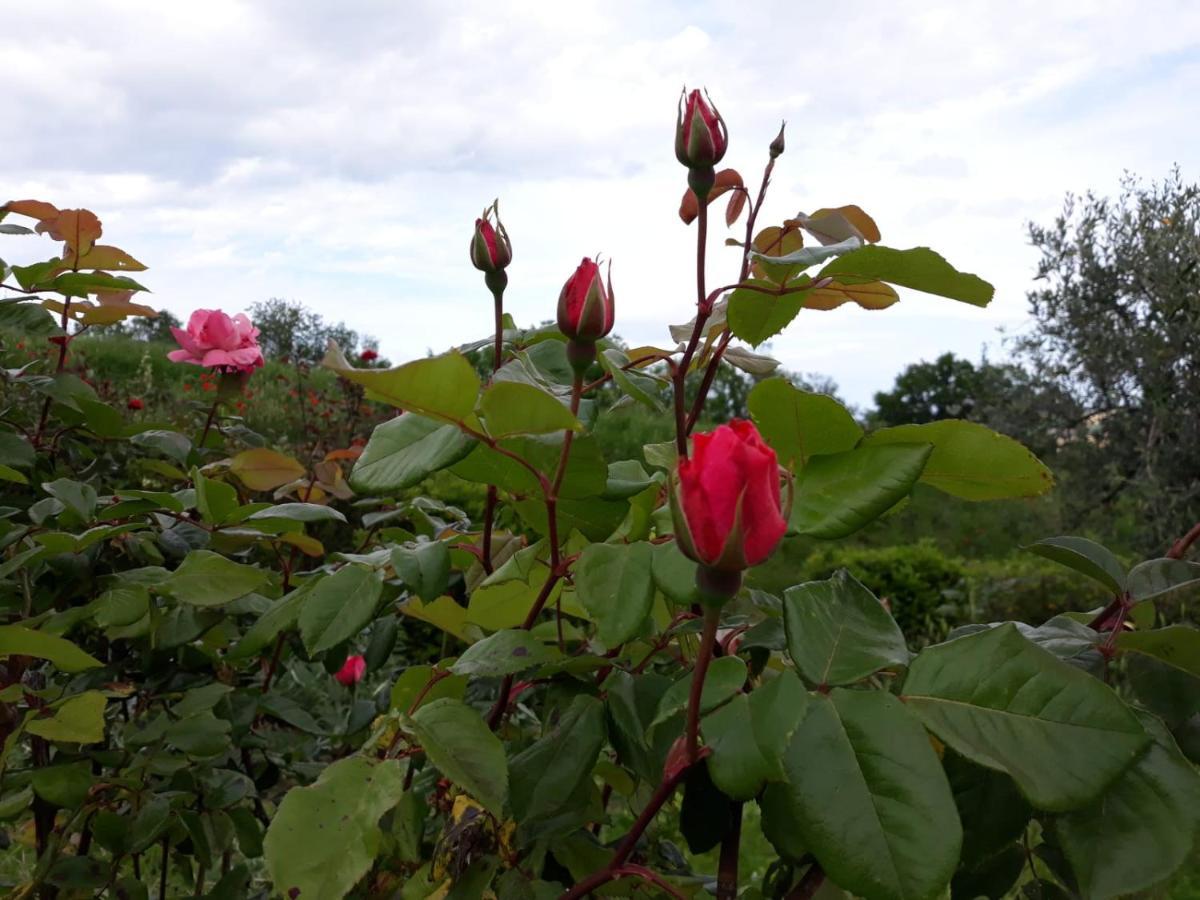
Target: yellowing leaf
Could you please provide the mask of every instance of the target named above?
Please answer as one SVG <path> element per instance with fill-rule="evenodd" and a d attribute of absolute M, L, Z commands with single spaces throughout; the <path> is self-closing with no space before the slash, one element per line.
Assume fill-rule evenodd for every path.
<path fill-rule="evenodd" d="M 95 245 L 81 257 L 73 252 L 68 253 L 64 261 L 70 268 L 117 271 L 144 271 L 147 267 L 124 251 L 114 246 L 106 245 Z"/>
<path fill-rule="evenodd" d="M 47 202 L 35 200 L 22 200 L 18 201 L 11 201 L 5 205 L 4 209 L 9 212 L 41 220 L 54 219 L 59 215 L 59 210 L 53 205 Z"/>
<path fill-rule="evenodd" d="M 881 236 L 875 221 L 857 205 L 848 205 L 834 208 L 822 208 L 810 215 L 798 214 L 797 221 L 823 245 L 834 244 L 853 236 L 859 237 L 869 243 L 879 242 Z"/>
<path fill-rule="evenodd" d="M 87 254 L 92 248 L 96 239 L 100 237 L 102 232 L 101 221 L 89 209 L 61 210 L 57 217 L 43 219 L 35 229 L 40 233 L 48 233 L 53 239 L 64 241 L 70 249 L 76 253 Z"/>
<path fill-rule="evenodd" d="M 831 310 L 850 300 L 866 309 L 873 310 L 883 309 L 895 303 L 899 299 L 896 291 L 888 284 L 876 281 L 856 284 L 835 280 L 830 283 L 809 293 L 804 304 L 806 308 L 821 310 Z"/>
<path fill-rule="evenodd" d="M 256 491 L 267 491 L 275 489 L 304 476 L 306 472 L 305 467 L 292 457 L 267 448 L 255 448 L 238 453 L 231 461 L 230 470 L 248 489 Z"/>

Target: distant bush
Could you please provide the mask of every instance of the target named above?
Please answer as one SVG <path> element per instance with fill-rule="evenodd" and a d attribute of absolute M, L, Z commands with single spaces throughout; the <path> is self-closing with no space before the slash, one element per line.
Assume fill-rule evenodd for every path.
<path fill-rule="evenodd" d="M 1111 599 L 1101 586 L 1059 565 L 1032 555 L 1018 553 L 1008 558 L 972 560 L 966 563 L 965 602 L 970 618 L 980 622 L 1015 620 L 1038 625 L 1063 612 L 1101 607 Z"/>

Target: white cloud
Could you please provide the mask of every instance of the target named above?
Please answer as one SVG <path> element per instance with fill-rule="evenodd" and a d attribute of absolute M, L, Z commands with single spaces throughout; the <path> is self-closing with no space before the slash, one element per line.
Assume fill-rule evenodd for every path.
<path fill-rule="evenodd" d="M 509 305 L 520 321 L 550 319 L 559 287 L 581 256 L 602 251 L 613 257 L 620 334 L 637 343 L 665 340 L 665 324 L 690 318 L 693 233 L 675 215 L 685 176 L 671 150 L 675 102 L 681 85 L 707 83 L 734 137 L 727 162 L 755 182 L 780 118 L 789 119 L 788 142 L 762 222 L 823 205 L 857 202 L 872 212 L 895 246 L 929 245 L 997 284 L 997 299 L 987 311 L 911 294 L 887 312 L 804 313 L 772 349 L 790 368 L 827 370 L 861 404 L 908 362 L 949 350 L 972 356 L 1004 326 L 1020 327 L 1035 256 L 1025 244 L 1024 221 L 1049 219 L 1067 190 L 1111 192 L 1125 168 L 1157 178 L 1176 160 L 1195 179 L 1200 126 L 1180 105 L 1200 89 L 1200 8 L 1191 3 L 865 3 L 825 11 L 785 2 L 730 4 L 547 3 L 221 2 L 174 4 L 129 0 L 78 4 L 47 0 L 0 8 L 9 71 L 0 105 L 6 132 L 4 191 L 97 210 L 111 239 L 151 265 L 144 278 L 161 304 L 182 315 L 202 304 L 241 308 L 269 296 L 290 297 L 380 338 L 386 354 L 402 360 L 488 331 L 489 301 L 465 254 L 472 220 L 497 194 L 515 246 Z M 711 278 L 737 264 L 715 231 Z M 46 248 L 9 240 L 2 253 L 11 260 Z"/>

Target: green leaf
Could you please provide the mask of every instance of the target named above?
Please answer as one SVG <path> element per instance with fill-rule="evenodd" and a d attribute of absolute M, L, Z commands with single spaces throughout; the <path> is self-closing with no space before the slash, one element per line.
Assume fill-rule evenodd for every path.
<path fill-rule="evenodd" d="M 0 629 L 0 656 L 25 655 L 48 660 L 64 672 L 72 673 L 103 665 L 101 661 L 82 650 L 73 643 L 63 638 L 30 629 L 20 625 L 2 625 Z"/>
<path fill-rule="evenodd" d="M 1098 800 L 1057 820 L 1057 833 L 1084 896 L 1098 900 L 1132 894 L 1164 881 L 1190 857 L 1200 821 L 1200 775 L 1180 751 L 1163 725 L 1148 714 L 1141 719 L 1154 738 L 1148 749 L 1120 779 Z"/>
<path fill-rule="evenodd" d="M 903 250 L 874 245 L 863 247 L 841 256 L 825 266 L 817 277 L 845 275 L 878 280 L 928 293 L 946 297 L 979 306 L 986 306 L 994 296 L 994 287 L 976 275 L 958 272 L 941 256 L 929 248 L 921 247 Z"/>
<path fill-rule="evenodd" d="M 160 453 L 182 463 L 186 463 L 192 449 L 191 441 L 186 436 L 174 431 L 155 429 L 151 429 L 131 436 L 130 442 L 138 446 L 142 446 Z"/>
<path fill-rule="evenodd" d="M 302 606 L 298 620 L 302 641 L 310 656 L 318 654 L 358 634 L 372 620 L 382 588 L 382 578 L 379 572 L 363 566 L 352 564 L 345 566 L 332 575 L 321 580 L 312 590 Z"/>
<path fill-rule="evenodd" d="M 575 566 L 574 577 L 577 595 L 582 605 L 598 624 L 600 640 L 608 647 L 615 647 L 636 635 L 649 615 L 653 601 L 654 589 L 652 574 L 652 549 L 650 543 L 639 542 L 631 544 L 590 544 L 584 550 Z"/>
<path fill-rule="evenodd" d="M 810 683 L 823 686 L 849 684 L 861 680 L 881 669 L 908 664 L 910 657 L 902 633 L 890 614 L 873 594 L 845 570 L 841 568 L 830 580 L 810 582 L 790 588 L 785 592 L 783 608 L 789 655 Z"/>
<path fill-rule="evenodd" d="M 741 690 L 746 680 L 746 664 L 737 656 L 724 656 L 712 660 L 707 671 L 701 695 L 700 712 L 706 714 L 726 702 Z M 659 725 L 687 708 L 694 673 L 690 673 L 672 684 L 661 697 L 656 714 L 651 725 Z"/>
<path fill-rule="evenodd" d="M 54 316 L 37 302 L 9 302 L 0 304 L 0 327 L 18 333 L 39 337 L 57 335 L 63 333 Z M 19 270 L 26 267 L 14 267 L 13 271 L 20 281 Z"/>
<path fill-rule="evenodd" d="M 908 496 L 931 455 L 930 445 L 865 446 L 839 453 L 812 457 L 797 478 L 796 495 L 789 524 L 797 533 L 823 539 L 840 539 L 862 529 Z"/>
<path fill-rule="evenodd" d="M 1155 630 L 1145 631 L 1125 632 L 1118 635 L 1116 643 L 1121 650 L 1141 654 L 1160 661 L 1173 668 L 1193 676 L 1200 677 L 1200 630 L 1190 626 L 1179 624 Z"/>
<path fill-rule="evenodd" d="M 582 427 L 578 420 L 562 402 L 552 395 L 530 384 L 508 381 L 496 381 L 484 393 L 480 403 L 480 407 L 488 434 L 497 439 L 526 434 L 542 434 L 566 430 L 577 431 Z"/>
<path fill-rule="evenodd" d="M 1123 593 L 1126 588 L 1126 569 L 1111 551 L 1096 542 L 1081 537 L 1063 536 L 1040 540 L 1023 548 L 1028 551 L 1052 560 L 1083 574 L 1107 587 L 1115 593 Z"/>
<path fill-rule="evenodd" d="M 1149 739 L 1136 717 L 1108 686 L 1026 640 L 1012 623 L 925 649 L 913 662 L 903 686 L 904 701 L 942 741 L 974 762 L 1010 774 L 1031 803 L 1041 809 L 1057 812 L 1075 808 L 1093 800 L 1135 759 Z"/>
<path fill-rule="evenodd" d="M 451 468 L 452 473 L 470 481 L 495 485 L 514 494 L 540 496 L 540 482 L 526 467 L 485 445 L 479 443 L 473 451 Z M 595 438 L 589 435 L 575 435 L 559 495 L 560 500 L 602 495 L 607 487 L 608 467 Z M 548 479 L 553 479 L 562 451 L 563 433 L 549 435 L 511 438 L 500 443 L 503 448 L 525 460 Z M 539 499 L 536 504 L 544 507 Z"/>
<path fill-rule="evenodd" d="M 396 680 L 390 691 L 390 705 L 393 710 L 408 711 L 412 704 L 426 687 L 433 673 L 433 667 L 429 665 L 418 665 L 407 668 Z M 462 700 L 469 681 L 465 676 L 453 675 L 445 675 L 424 693 L 422 704 L 444 697 Z"/>
<path fill-rule="evenodd" d="M 28 484 L 28 478 L 11 466 L 4 464 L 0 464 L 0 480 L 21 484 Z"/>
<path fill-rule="evenodd" d="M 1145 560 L 1130 571 L 1128 581 L 1128 589 L 1132 598 L 1137 601 L 1166 598 L 1180 592 L 1193 590 L 1200 585 L 1200 563 L 1168 558 Z"/>
<path fill-rule="evenodd" d="M 69 698 L 55 707 L 51 718 L 33 718 L 26 726 L 26 731 L 49 740 L 84 744 L 104 741 L 104 712 L 107 701 L 103 693 L 94 690 L 84 692 Z"/>
<path fill-rule="evenodd" d="M 287 898 L 338 898 L 347 894 L 370 868 L 381 845 L 382 834 L 378 826 L 379 819 L 399 801 L 404 792 L 402 766 L 394 760 L 377 762 L 355 755 L 330 764 L 312 786 L 293 788 L 284 798 L 267 831 L 263 846 L 266 864 L 276 892 Z"/>
<path fill-rule="evenodd" d="M 376 427 L 351 472 L 349 480 L 352 487 L 361 492 L 395 492 L 414 486 L 430 475 L 463 459 L 474 447 L 475 441 L 455 425 L 445 424 L 411 413 L 406 413 Z"/>
<path fill-rule="evenodd" d="M 832 397 L 799 389 L 783 378 L 771 378 L 758 383 L 748 395 L 748 409 L 763 437 L 776 452 L 781 465 L 796 471 L 805 466 L 813 455 L 837 453 L 853 449 L 864 433 L 848 410 Z"/>
<path fill-rule="evenodd" d="M 514 757 L 510 762 L 511 804 L 516 820 L 522 824 L 553 817 L 569 804 L 578 791 L 589 782 L 605 738 L 604 704 L 593 697 L 582 695 L 574 699 L 554 729 Z"/>
<path fill-rule="evenodd" d="M 390 554 L 393 567 L 408 589 L 427 602 L 433 601 L 445 591 L 450 573 L 450 557 L 448 547 L 440 541 L 428 541 L 405 547 L 395 547 Z"/>
<path fill-rule="evenodd" d="M 57 806 L 69 809 L 80 806 L 86 799 L 95 779 L 91 771 L 91 764 L 86 761 L 51 766 L 33 771 L 30 781 L 35 793 L 40 797 Z"/>
<path fill-rule="evenodd" d="M 69 297 L 85 297 L 89 294 L 107 291 L 149 291 L 143 285 L 126 276 L 116 276 L 100 272 L 69 272 L 57 276 L 48 289 Z"/>
<path fill-rule="evenodd" d="M 712 782 L 732 799 L 743 801 L 754 799 L 766 781 L 783 781 L 786 777 L 781 765 L 782 758 L 807 710 L 808 696 L 798 677 L 791 670 L 785 670 L 750 694 L 736 694 L 731 701 L 705 717 L 701 725 L 705 743 L 712 751 L 707 763 Z"/>
<path fill-rule="evenodd" d="M 196 507 L 205 522 L 211 524 L 223 524 L 239 506 L 237 491 L 232 485 L 205 477 L 198 469 L 193 469 L 191 474 L 195 487 Z"/>
<path fill-rule="evenodd" d="M 950 419 L 920 425 L 906 425 L 881 429 L 870 434 L 864 439 L 864 447 L 888 444 L 932 444 L 934 449 L 924 468 L 921 481 L 949 494 L 968 500 L 986 500 L 1038 496 L 1053 487 L 1053 478 L 1050 472 L 1031 452 L 1016 441 L 977 423 Z"/>
<path fill-rule="evenodd" d="M 42 484 L 42 488 L 48 493 L 60 501 L 84 522 L 91 521 L 98 499 L 96 490 L 91 485 L 63 478 L 54 481 Z"/>
<path fill-rule="evenodd" d="M 173 722 L 166 728 L 165 735 L 167 742 L 190 757 L 201 759 L 208 759 L 228 752 L 230 743 L 229 738 L 231 727 L 229 721 L 215 716 L 210 709 Z"/>
<path fill-rule="evenodd" d="M 548 647 L 524 629 L 509 629 L 500 631 L 474 644 L 463 653 L 451 668 L 458 675 L 500 676 L 512 674 L 559 659 L 562 654 L 555 648 Z"/>
<path fill-rule="evenodd" d="M 29 441 L 19 435 L 9 432 L 0 432 L 0 456 L 8 465 L 18 468 L 28 468 L 33 466 L 38 456 Z"/>
<path fill-rule="evenodd" d="M 251 566 L 236 563 L 216 553 L 206 550 L 194 550 L 189 552 L 183 562 L 162 584 L 160 589 L 184 603 L 205 607 L 223 605 L 260 588 L 270 580 L 270 573 L 266 570 Z"/>
<path fill-rule="evenodd" d="M 656 413 L 662 411 L 664 405 L 660 399 L 662 385 L 659 379 L 636 370 L 631 371 L 625 368 L 631 361 L 623 351 L 615 348 L 602 350 L 597 359 L 604 370 L 611 375 L 615 384 L 627 395 Z"/>
<path fill-rule="evenodd" d="M 699 602 L 699 593 L 695 582 L 698 565 L 683 555 L 674 541 L 653 545 L 652 574 L 656 587 L 673 603 L 686 607 Z"/>
<path fill-rule="evenodd" d="M 149 610 L 149 591 L 143 584 L 128 584 L 111 588 L 103 593 L 92 605 L 96 624 L 103 628 L 115 627 L 131 625 L 145 616 Z"/>
<path fill-rule="evenodd" d="M 485 629 L 494 630 L 517 627 L 522 624 L 545 583 L 546 571 L 545 566 L 538 566 L 527 581 L 516 579 L 482 585 L 472 592 L 465 615 L 466 621 Z M 547 600 L 546 606 L 553 606 L 563 592 L 561 579 L 553 588 Z"/>
<path fill-rule="evenodd" d="M 962 832 L 948 782 L 923 727 L 893 695 L 883 692 L 835 688 L 830 695 L 815 695 L 782 760 L 790 782 L 783 792 L 793 808 L 801 840 L 837 885 L 850 893 L 875 900 L 927 900 L 943 893 L 958 863 Z"/>
<path fill-rule="evenodd" d="M 728 300 L 727 321 L 733 334 L 756 347 L 784 330 L 802 309 L 806 293 L 800 291 L 782 295 L 775 295 L 739 287 L 730 294 Z M 770 290 L 777 290 L 776 285 L 768 281 L 752 279 L 748 282 Z"/>
<path fill-rule="evenodd" d="M 303 603 L 307 596 L 321 580 L 312 579 L 273 603 L 254 623 L 227 656 L 231 660 L 245 659 L 256 654 L 266 647 L 283 631 L 296 627 Z"/>
<path fill-rule="evenodd" d="M 472 417 L 480 387 L 480 378 L 464 355 L 455 351 L 439 356 L 421 359 L 390 369 L 356 369 L 351 366 L 336 343 L 331 342 L 322 364 L 348 380 L 366 387 L 371 397 L 403 409 L 448 422 L 463 422 Z"/>
<path fill-rule="evenodd" d="M 952 751 L 945 751 L 943 762 L 963 827 L 962 865 L 974 868 L 1022 836 L 1034 811 L 1020 793 L 1012 779 L 1003 773 L 977 765 Z"/>
<path fill-rule="evenodd" d="M 292 502 L 272 506 L 258 511 L 247 517 L 247 521 L 269 519 L 285 519 L 296 522 L 310 522 L 329 521 L 346 522 L 345 516 L 339 511 L 331 507 L 319 504 L 300 502 Z"/>
<path fill-rule="evenodd" d="M 472 795 L 495 816 L 502 817 L 508 790 L 508 770 L 503 745 L 474 709 L 457 700 L 444 698 L 421 707 L 412 717 L 414 730 L 431 763 L 449 779 Z"/>

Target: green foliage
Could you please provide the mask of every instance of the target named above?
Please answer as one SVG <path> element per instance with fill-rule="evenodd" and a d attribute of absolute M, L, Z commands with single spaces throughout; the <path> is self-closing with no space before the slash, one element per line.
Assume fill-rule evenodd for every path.
<path fill-rule="evenodd" d="M 1178 553 L 1133 564 L 1092 540 L 1031 534 L 1050 473 L 1024 447 L 983 423 L 931 415 L 928 421 L 861 424 L 838 400 L 745 347 L 778 332 L 802 306 L 883 308 L 899 300 L 890 282 L 982 305 L 992 288 L 927 251 L 882 248 L 877 225 L 856 205 L 824 209 L 760 231 L 741 257 L 758 290 L 730 287 L 663 336 L 670 350 L 604 341 L 596 359 L 547 325 L 524 330 L 500 310 L 503 332 L 391 368 L 332 344 L 315 371 L 318 320 L 281 303 L 258 309 L 274 361 L 251 377 L 164 363 L 164 347 L 126 337 L 77 339 L 81 329 L 155 315 L 130 298 L 143 289 L 140 262 L 98 240 L 101 222 L 88 212 L 21 200 L 0 211 L 33 219 L 63 252 L 9 273 L 37 296 L 0 305 L 29 346 L 1 345 L 4 412 L 0 424 L 0 823 L 30 846 L 10 880 L 15 896 L 148 895 L 157 878 L 173 893 L 217 897 L 538 897 L 649 893 L 762 897 L 809 895 L 816 882 L 874 900 L 1027 892 L 1107 897 L 1151 887 L 1185 863 L 1196 830 L 1200 639 L 1192 626 L 1168 619 L 1200 589 L 1200 565 Z M 682 554 L 667 496 L 693 424 L 751 416 L 783 467 L 759 457 L 789 503 L 791 535 L 768 563 L 746 573 L 702 569 Z M 776 502 L 765 481 L 729 499 L 741 517 Z M 937 520 L 961 501 L 1007 501 L 971 519 Z M 996 562 L 971 551 L 982 541 L 1033 551 Z M 734 876 L 731 849 L 757 855 Z M 725 190 L 742 179 L 729 169 L 713 176 Z M 730 223 L 750 200 L 735 192 Z"/>

